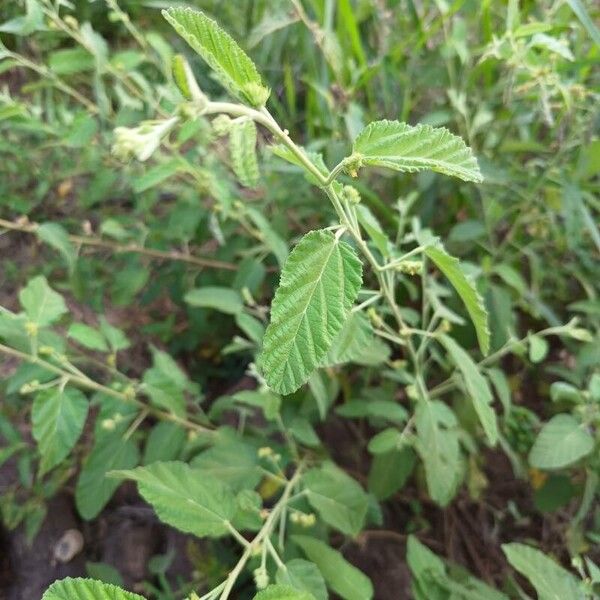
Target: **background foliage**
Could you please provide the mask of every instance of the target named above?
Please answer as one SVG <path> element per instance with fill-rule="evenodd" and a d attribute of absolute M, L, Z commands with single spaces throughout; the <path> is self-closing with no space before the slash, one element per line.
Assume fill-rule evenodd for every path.
<path fill-rule="evenodd" d="M 574 0 L 535 2 L 364 0 L 185 2 L 215 18 L 250 55 L 258 70 L 225 41 L 216 50 L 236 60 L 210 62 L 214 47 L 186 45 L 159 13 L 172 4 L 158 0 L 77 2 L 28 0 L 0 7 L 0 277 L 0 509 L 5 530 L 23 532 L 34 544 L 52 498 L 68 490 L 81 523 L 93 523 L 123 501 L 114 496 L 123 478 L 133 479 L 163 522 L 203 539 L 202 551 L 184 550 L 193 566 L 182 579 L 168 571 L 176 557 L 163 547 L 147 566 L 144 581 L 126 581 L 102 562 L 89 528 L 86 533 L 87 572 L 69 572 L 128 586 L 150 598 L 179 598 L 217 588 L 236 563 L 238 550 L 225 521 L 244 531 L 261 532 L 267 513 L 286 519 L 285 569 L 250 556 L 234 597 L 252 598 L 265 578 L 287 588 L 261 592 L 256 598 L 327 598 L 327 590 L 348 599 L 396 597 L 398 584 L 379 575 L 391 564 L 406 563 L 414 598 L 553 597 L 592 597 L 599 580 L 598 448 L 600 412 L 599 35 L 596 3 Z M 408 330 L 390 332 L 390 314 L 369 295 L 377 280 L 368 270 L 345 335 L 333 347 L 325 329 L 316 344 L 328 348 L 295 381 L 271 382 L 268 357 L 258 359 L 273 297 L 290 251 L 308 230 L 331 228 L 338 222 L 334 207 L 267 130 L 250 121 L 203 115 L 185 98 L 190 69 L 210 101 L 239 99 L 260 107 L 270 88 L 267 105 L 276 122 L 300 145 L 321 174 L 357 151 L 366 157 L 355 179 L 352 163 L 339 170 L 339 181 L 358 192 L 357 216 L 371 252 L 388 261 L 403 259 L 394 296 Z M 389 124 L 366 125 L 384 118 L 414 124 L 426 150 L 447 138 L 429 128 L 446 127 L 471 147 L 484 180 L 480 184 L 471 153 L 460 154 L 462 171 L 435 166 L 415 174 L 410 163 L 375 156 Z M 418 384 L 405 348 L 395 346 L 399 334 L 415 338 L 429 403 L 418 403 Z M 304 265 L 319 258 L 308 236 L 298 245 L 296 260 Z M 81 586 L 100 585 L 73 579 L 47 598 L 70 598 Z M 357 298 L 346 288 L 334 303 L 343 315 Z M 303 498 L 289 510 L 286 501 L 300 487 Z M 395 545 L 388 563 L 378 538 Z M 194 487 L 193 469 L 202 471 L 206 483 Z M 384 152 L 402 155 L 407 148 L 391 144 Z M 423 255 L 403 256 L 416 246 L 428 247 Z M 172 62 L 175 53 L 184 54 L 189 64 Z M 280 342 L 267 332 L 266 349 Z M 360 286 L 356 264 L 349 275 Z"/>

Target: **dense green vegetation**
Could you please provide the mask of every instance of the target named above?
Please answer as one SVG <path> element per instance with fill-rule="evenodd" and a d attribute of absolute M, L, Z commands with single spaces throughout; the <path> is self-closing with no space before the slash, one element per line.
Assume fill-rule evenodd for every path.
<path fill-rule="evenodd" d="M 593 598 L 600 590 L 600 227 L 600 50 L 599 9 L 592 1 L 306 0 L 216 2 L 23 0 L 0 7 L 0 492 L 0 516 L 8 541 L 17 532 L 38 545 L 51 500 L 61 493 L 73 499 L 88 566 L 49 586 L 43 599 L 325 600 L 415 597 L 419 599 Z M 187 535 L 187 577 L 172 576 L 173 549 L 154 555 L 131 593 L 118 568 L 99 561 L 90 528 L 123 500 L 115 493 L 128 480 L 162 523 Z M 388 573 L 406 571 L 405 591 Z M 389 560 L 377 538 L 396 544 Z"/>

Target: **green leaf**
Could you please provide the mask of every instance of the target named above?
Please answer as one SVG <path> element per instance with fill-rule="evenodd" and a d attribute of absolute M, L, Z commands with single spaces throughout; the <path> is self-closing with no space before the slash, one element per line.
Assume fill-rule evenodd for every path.
<path fill-rule="evenodd" d="M 43 8 L 36 0 L 26 0 L 25 6 L 27 14 L 15 17 L 1 24 L 0 25 L 0 31 L 21 36 L 30 36 L 33 32 L 47 30 L 45 22 Z"/>
<path fill-rule="evenodd" d="M 430 245 L 425 248 L 424 252 L 448 279 L 462 300 L 473 323 L 481 351 L 485 356 L 489 352 L 490 334 L 488 327 L 488 318 L 483 301 L 475 286 L 462 270 L 458 259 L 448 254 L 439 242 L 435 245 Z"/>
<path fill-rule="evenodd" d="M 515 543 L 501 545 L 503 550 L 510 564 L 530 581 L 537 593 L 539 600 L 562 600 L 566 599 L 583 600 L 584 595 L 580 589 L 574 576 L 540 551 L 524 544 Z"/>
<path fill-rule="evenodd" d="M 302 161 L 286 146 L 282 144 L 277 144 L 279 145 L 270 146 L 269 149 L 274 155 L 300 168 L 300 170 L 306 179 L 311 183 L 317 186 L 321 186 L 321 182 L 312 173 L 307 172 Z M 303 147 L 299 147 L 301 151 L 316 167 L 319 172 L 326 178 L 328 174 L 328 170 L 323 158 L 322 154 L 304 149 Z"/>
<path fill-rule="evenodd" d="M 26 332 L 27 317 L 22 313 L 16 314 L 11 312 L 0 307 L 0 338 L 9 343 L 9 345 L 18 350 L 30 351 L 30 340 Z"/>
<path fill-rule="evenodd" d="M 493 396 L 486 379 L 480 372 L 477 366 L 467 352 L 456 343 L 454 339 L 446 335 L 441 335 L 439 339 L 449 353 L 452 360 L 460 371 L 463 377 L 466 387 L 482 426 L 491 445 L 496 445 L 498 438 L 498 433 L 496 415 L 492 407 Z"/>
<path fill-rule="evenodd" d="M 68 312 L 63 297 L 50 288 L 45 277 L 38 276 L 28 282 L 27 286 L 20 291 L 19 298 L 22 306 L 29 320 L 41 327 L 47 326 L 55 322 L 64 314 Z"/>
<path fill-rule="evenodd" d="M 246 43 L 248 48 L 252 48 L 258 45 L 265 37 L 269 36 L 275 32 L 285 28 L 299 20 L 299 17 L 295 11 L 290 11 L 288 6 L 284 4 L 280 6 L 273 6 L 272 10 L 265 11 L 262 18 L 253 28 L 250 32 Z"/>
<path fill-rule="evenodd" d="M 144 390 L 148 395 L 154 405 L 172 412 L 179 416 L 184 416 L 186 412 L 186 401 L 184 393 L 187 391 L 194 392 L 194 387 L 189 381 L 187 376 L 171 356 L 160 350 L 152 347 L 153 367 L 145 371 L 143 376 Z"/>
<path fill-rule="evenodd" d="M 118 586 L 124 585 L 123 578 L 117 568 L 109 564 L 101 562 L 94 562 L 86 561 L 85 566 L 87 575 L 93 579 L 106 583 Z"/>
<path fill-rule="evenodd" d="M 417 406 L 415 414 L 415 422 L 417 434 L 417 441 L 416 448 L 424 463 L 427 485 L 430 497 L 441 506 L 447 505 L 455 494 L 461 475 L 461 460 L 458 436 L 455 430 L 456 422 L 455 416 L 448 407 L 437 401 L 421 400 Z"/>
<path fill-rule="evenodd" d="M 36 230 L 36 234 L 38 238 L 58 251 L 64 258 L 67 264 L 68 269 L 72 272 L 76 259 L 76 251 L 69 239 L 67 231 L 60 225 L 56 223 L 43 223 Z"/>
<path fill-rule="evenodd" d="M 511 391 L 508 379 L 504 372 L 498 368 L 491 368 L 493 369 L 488 369 L 487 374 L 503 407 L 504 415 L 506 416 L 510 415 L 512 402 L 511 399 Z"/>
<path fill-rule="evenodd" d="M 455 566 L 448 568 L 445 562 L 422 543 L 415 536 L 409 535 L 407 545 L 407 560 L 412 576 L 412 590 L 415 600 L 444 600 L 448 598 L 459 600 L 508 600 L 507 596 L 473 577 L 459 567 Z"/>
<path fill-rule="evenodd" d="M 320 419 L 323 421 L 336 398 L 339 392 L 339 388 L 335 380 L 331 378 L 326 378 L 320 371 L 314 371 L 309 377 L 308 382 L 308 386 L 312 396 L 317 406 Z"/>
<path fill-rule="evenodd" d="M 88 349 L 103 352 L 108 352 L 109 349 L 105 339 L 101 332 L 83 323 L 72 323 L 69 328 L 67 335 Z"/>
<path fill-rule="evenodd" d="M 395 423 L 401 423 L 407 420 L 408 414 L 405 408 L 396 402 L 389 400 L 378 400 L 367 397 L 346 402 L 337 408 L 336 412 L 341 415 L 348 418 L 374 418 L 381 419 Z M 364 394 L 368 397 L 372 394 Z"/>
<path fill-rule="evenodd" d="M 357 167 L 364 165 L 381 166 L 404 172 L 415 172 L 428 169 L 468 181 L 479 182 L 483 181 L 477 162 L 470 149 L 461 138 L 452 134 L 446 128 L 435 128 L 428 125 L 411 126 L 397 121 L 384 120 L 371 123 L 358 135 L 354 142 L 352 155 L 348 163 Z"/>
<path fill-rule="evenodd" d="M 344 325 L 332 342 L 330 349 L 320 366 L 327 367 L 353 362 L 360 364 L 371 365 L 370 359 L 369 350 L 374 350 L 379 340 L 375 339 L 371 325 L 365 314 L 361 312 L 352 312 L 346 321 Z M 382 359 L 385 360 L 385 354 Z"/>
<path fill-rule="evenodd" d="M 553 474 L 546 478 L 542 486 L 534 490 L 533 499 L 534 505 L 537 510 L 541 512 L 553 512 L 566 505 L 572 499 L 576 492 L 576 490 L 569 476 Z"/>
<path fill-rule="evenodd" d="M 566 0 L 570 7 L 587 31 L 591 38 L 592 38 L 596 45 L 600 47 L 600 30 L 591 17 L 584 4 L 581 0 Z"/>
<path fill-rule="evenodd" d="M 575 386 L 566 382 L 558 381 L 551 384 L 550 389 L 550 398 L 554 403 L 562 402 L 578 404 L 585 400 L 580 390 Z"/>
<path fill-rule="evenodd" d="M 241 295 L 235 290 L 225 287 L 209 286 L 195 289 L 188 292 L 184 297 L 185 302 L 194 307 L 211 308 L 227 314 L 235 315 L 241 313 L 243 309 L 243 301 Z"/>
<path fill-rule="evenodd" d="M 259 482 L 262 476 L 258 468 L 259 464 L 257 449 L 236 434 L 227 429 L 219 430 L 214 445 L 192 459 L 191 465 L 219 480 L 236 491 L 254 488 Z"/>
<path fill-rule="evenodd" d="M 581 423 L 569 414 L 560 414 L 555 416 L 543 426 L 529 454 L 529 463 L 534 467 L 540 469 L 558 469 L 571 465 L 592 452 L 594 445 L 594 439 Z"/>
<path fill-rule="evenodd" d="M 274 254 L 280 267 L 283 267 L 289 254 L 288 246 L 285 240 L 275 231 L 270 222 L 263 213 L 249 206 L 244 209 L 261 233 L 264 243 Z"/>
<path fill-rule="evenodd" d="M 147 465 L 155 462 L 177 460 L 185 444 L 187 437 L 186 430 L 176 423 L 165 421 L 161 421 L 153 427 L 147 439 L 144 451 L 143 464 Z"/>
<path fill-rule="evenodd" d="M 308 592 L 304 591 L 300 591 L 292 587 L 285 585 L 271 585 L 254 596 L 253 600 L 315 600 L 314 596 Z"/>
<path fill-rule="evenodd" d="M 435 579 L 446 575 L 444 562 L 426 546 L 419 541 L 414 535 L 409 535 L 407 542 L 407 552 L 406 559 L 413 578 L 413 584 L 417 584 L 421 587 L 427 587 L 427 584 L 423 585 L 425 579 Z"/>
<path fill-rule="evenodd" d="M 231 157 L 233 170 L 242 185 L 251 188 L 256 187 L 259 181 L 260 175 L 256 152 L 257 134 L 257 130 L 254 121 L 250 120 L 232 123 L 229 139 L 229 146 Z"/>
<path fill-rule="evenodd" d="M 358 221 L 368 234 L 370 239 L 375 245 L 383 257 L 389 257 L 392 247 L 392 243 L 391 242 L 383 230 L 381 225 L 375 216 L 367 206 L 363 204 L 358 204 L 355 208 Z"/>
<path fill-rule="evenodd" d="M 109 435 L 104 435 L 97 440 L 80 473 L 75 490 L 75 499 L 77 508 L 81 516 L 88 521 L 95 518 L 101 511 L 110 499 L 120 484 L 119 482 L 106 477 L 107 472 L 117 469 L 130 469 L 139 463 L 139 453 L 136 445 L 131 439 L 123 440 L 119 431 Z"/>
<path fill-rule="evenodd" d="M 387 453 L 392 450 L 400 448 L 403 438 L 402 434 L 395 428 L 391 427 L 378 432 L 369 442 L 368 447 L 369 452 L 376 455 L 379 454 Z"/>
<path fill-rule="evenodd" d="M 111 325 L 104 316 L 99 317 L 100 329 L 103 335 L 108 342 L 113 352 L 129 348 L 131 344 L 124 333 L 119 329 Z"/>
<path fill-rule="evenodd" d="M 303 477 L 303 482 L 306 487 L 308 500 L 311 505 L 325 522 L 347 535 L 356 536 L 363 527 L 368 506 L 368 497 L 360 485 L 343 471 L 331 463 L 325 463 L 323 466 L 309 470 Z"/>
<path fill-rule="evenodd" d="M 317 600 L 327 600 L 328 598 L 325 582 L 317 566 L 312 562 L 301 559 L 292 559 L 278 569 L 276 576 L 277 583 L 289 586 L 297 590 L 310 593 Z"/>
<path fill-rule="evenodd" d="M 372 462 L 368 477 L 368 489 L 379 501 L 384 500 L 390 497 L 403 487 L 413 470 L 416 456 L 412 448 L 405 447 L 400 450 L 394 450 L 381 454 L 377 454 L 374 458 Z"/>
<path fill-rule="evenodd" d="M 529 344 L 529 357 L 532 363 L 538 363 L 543 361 L 547 354 L 549 349 L 549 345 L 548 341 L 544 338 L 538 335 L 533 334 L 529 334 L 528 338 Z"/>
<path fill-rule="evenodd" d="M 81 47 L 69 48 L 59 50 L 49 53 L 49 59 L 48 63 L 51 70 L 58 75 L 70 75 L 84 71 L 88 71 L 93 70 L 95 62 L 91 54 Z"/>
<path fill-rule="evenodd" d="M 42 600 L 146 600 L 142 596 L 124 590 L 114 585 L 100 582 L 92 579 L 76 578 L 67 578 L 62 580 L 54 582 L 43 595 Z"/>
<path fill-rule="evenodd" d="M 295 417 L 290 424 L 286 424 L 286 426 L 295 438 L 304 445 L 310 447 L 315 447 L 320 444 L 320 440 L 313 426 L 308 419 L 300 417 Z"/>
<path fill-rule="evenodd" d="M 132 479 L 138 483 L 139 492 L 144 499 L 151 504 L 162 521 L 184 532 L 200 536 L 218 537 L 229 533 L 228 524 L 235 514 L 236 506 L 234 493 L 219 480 L 201 470 L 193 468 L 182 462 L 158 462 L 147 466 L 129 470 L 116 471 L 110 474 L 114 477 Z"/>
<path fill-rule="evenodd" d="M 223 30 L 218 24 L 203 13 L 189 8 L 171 8 L 161 12 L 165 18 L 177 32 L 202 58 L 216 73 L 224 87 L 233 95 L 257 107 L 265 105 L 271 91 L 264 86 L 255 65 L 230 35 Z"/>
<path fill-rule="evenodd" d="M 64 390 L 51 389 L 43 391 L 37 395 L 33 403 L 32 412 L 32 430 L 33 436 L 37 442 L 41 458 L 40 463 L 40 475 L 43 475 L 66 458 L 82 433 L 88 410 L 88 402 L 85 396 L 78 390 L 74 388 L 68 388 Z"/>
<path fill-rule="evenodd" d="M 356 299 L 362 280 L 362 266 L 352 247 L 339 240 L 330 232 L 320 230 L 307 233 L 290 254 L 282 272 L 280 284 L 272 304 L 271 321 L 265 333 L 262 352 L 259 357 L 259 364 L 269 386 L 280 394 L 290 394 L 307 381 L 311 374 L 322 362 L 330 349 L 336 335 L 342 330 L 350 309 Z"/>
<path fill-rule="evenodd" d="M 371 600 L 373 596 L 373 585 L 367 576 L 347 561 L 340 552 L 333 549 L 327 544 L 317 539 L 302 535 L 291 535 L 292 541 L 300 547 L 310 561 L 316 564 L 327 584 L 335 593 L 345 600 Z"/>
<path fill-rule="evenodd" d="M 184 162 L 179 158 L 175 158 L 154 166 L 147 170 L 141 175 L 132 179 L 132 184 L 133 190 L 137 193 L 142 193 L 160 184 L 177 173 L 185 168 Z"/>
<path fill-rule="evenodd" d="M 261 409 L 266 419 L 271 421 L 277 418 L 280 413 L 281 397 L 267 389 L 261 390 L 242 390 L 236 393 L 233 397 L 236 402 L 244 404 Z"/>
<path fill-rule="evenodd" d="M 189 101 L 194 100 L 194 94 L 198 94 L 198 99 L 204 99 L 202 94 L 197 85 L 190 67 L 184 56 L 180 54 L 175 54 L 171 60 L 171 70 L 174 82 L 185 99 Z"/>

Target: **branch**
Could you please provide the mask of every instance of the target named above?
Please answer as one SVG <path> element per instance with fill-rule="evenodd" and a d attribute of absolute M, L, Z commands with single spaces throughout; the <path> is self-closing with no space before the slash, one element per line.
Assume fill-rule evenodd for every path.
<path fill-rule="evenodd" d="M 175 260 L 190 263 L 202 267 L 229 270 L 238 270 L 235 264 L 219 260 L 195 256 L 177 251 L 164 251 L 148 248 L 134 244 L 121 244 L 102 239 L 98 237 L 88 236 L 68 235 L 69 240 L 74 244 L 91 246 L 109 249 L 117 253 L 125 253 L 129 252 L 142 254 L 158 260 Z M 35 234 L 40 225 L 36 223 L 21 223 L 0 219 L 0 227 L 5 229 L 27 233 Z"/>

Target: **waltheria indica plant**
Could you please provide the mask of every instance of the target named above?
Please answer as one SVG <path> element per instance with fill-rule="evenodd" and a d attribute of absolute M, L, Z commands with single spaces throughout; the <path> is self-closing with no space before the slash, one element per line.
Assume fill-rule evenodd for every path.
<path fill-rule="evenodd" d="M 184 395 L 194 388 L 168 355 L 155 350 L 153 365 L 138 388 L 133 383 L 110 387 L 94 382 L 66 359 L 49 327 L 67 312 L 62 296 L 51 290 L 43 276 L 32 280 L 20 295 L 23 314 L 1 313 L 4 338 L 15 341 L 1 350 L 51 373 L 56 379 L 26 383 L 21 392 L 37 394 L 33 408 L 33 434 L 43 454 L 39 472 L 44 475 L 65 459 L 83 431 L 89 404 L 78 388 L 98 393 L 106 404 L 117 401 L 132 407 L 131 420 L 106 418 L 101 425 L 115 434 L 93 448 L 75 489 L 78 508 L 84 518 L 94 518 L 122 479 L 137 481 L 140 495 L 152 505 L 161 520 L 187 533 L 206 538 L 231 537 L 240 547 L 240 559 L 221 583 L 200 597 L 192 592 L 189 600 L 225 600 L 236 597 L 240 576 L 250 568 L 258 591 L 255 600 L 326 600 L 329 590 L 346 600 L 368 600 L 374 596 L 371 581 L 327 543 L 328 527 L 348 536 L 357 536 L 367 521 L 377 522 L 377 503 L 400 487 L 420 456 L 429 497 L 441 506 L 449 504 L 465 476 L 464 452 L 476 452 L 473 437 L 459 426 L 457 414 L 440 397 L 457 393 L 490 447 L 503 442 L 492 405 L 494 388 L 500 397 L 507 386 L 501 372 L 491 367 L 498 359 L 529 340 L 512 341 L 491 354 L 486 310 L 474 283 L 440 241 L 415 218 L 408 222 L 411 199 L 398 201 L 400 217 L 395 239 L 390 239 L 355 187 L 339 182 L 359 177 L 367 167 L 381 167 L 409 174 L 429 170 L 476 184 L 483 179 L 474 155 L 460 138 L 441 128 L 383 120 L 369 124 L 356 136 L 350 154 L 330 170 L 321 156 L 296 144 L 266 108 L 270 93 L 252 61 L 228 34 L 201 12 L 176 7 L 163 12 L 166 19 L 211 68 L 236 103 L 210 100 L 200 89 L 185 58 L 175 57 L 172 76 L 185 100 L 171 117 L 115 131 L 114 155 L 147 160 L 174 128 L 187 120 L 214 115 L 214 133 L 228 137 L 233 170 L 242 186 L 255 187 L 260 176 L 256 152 L 257 126 L 265 129 L 277 142 L 270 149 L 278 157 L 302 169 L 310 182 L 328 199 L 338 220 L 325 228 L 305 233 L 285 262 L 253 373 L 262 385 L 257 392 L 246 392 L 245 402 L 262 408 L 266 420 L 275 423 L 286 443 L 256 448 L 185 414 Z M 350 476 L 314 451 L 316 434 L 308 421 L 300 419 L 294 432 L 285 428 L 279 409 L 307 383 L 324 418 L 337 393 L 335 373 L 345 364 L 388 365 L 385 377 L 404 388 L 407 407 L 388 401 L 348 403 L 338 411 L 345 416 L 373 416 L 390 425 L 370 440 L 369 447 L 380 470 L 394 457 L 393 482 L 379 482 L 379 494 L 369 494 Z M 508 598 L 471 577 L 453 581 L 444 562 L 409 535 L 407 549 L 416 598 L 441 597 Z M 188 463 L 149 461 L 139 467 L 139 453 L 130 436 L 149 414 L 165 425 L 186 428 L 211 448 Z M 535 572 L 553 573 L 565 598 L 582 597 L 574 577 L 539 552 L 520 543 L 503 546 L 509 562 L 538 585 Z M 52 584 L 43 600 L 138 600 L 143 597 L 91 579 L 66 579 Z M 483 358 L 478 364 L 450 334 L 453 324 L 464 324 L 464 319 L 444 303 L 449 294 L 441 275 L 455 291 L 471 321 Z M 87 347 L 114 355 L 128 344 L 120 332 L 103 321 L 100 333 L 74 327 L 71 335 Z M 236 471 L 226 477 L 213 467 L 220 451 L 233 454 Z M 241 329 L 257 331 L 235 300 L 224 312 L 235 314 Z M 420 286 L 420 314 L 397 301 L 402 289 L 418 299 Z M 535 339 L 557 334 L 578 335 L 571 324 L 538 332 Z M 457 373 L 432 388 L 429 375 L 440 367 Z M 191 305 L 206 306 L 207 290 L 185 298 Z M 593 451 L 593 439 L 581 440 L 579 458 Z M 254 490 L 262 478 L 276 491 L 260 494 Z M 542 464 L 551 450 L 536 445 L 536 457 Z M 389 342 L 402 358 L 389 360 Z M 107 477 L 98 488 L 97 470 Z M 568 425 L 587 436 L 575 420 Z M 139 399 L 138 394 L 151 398 L 150 406 Z"/>

